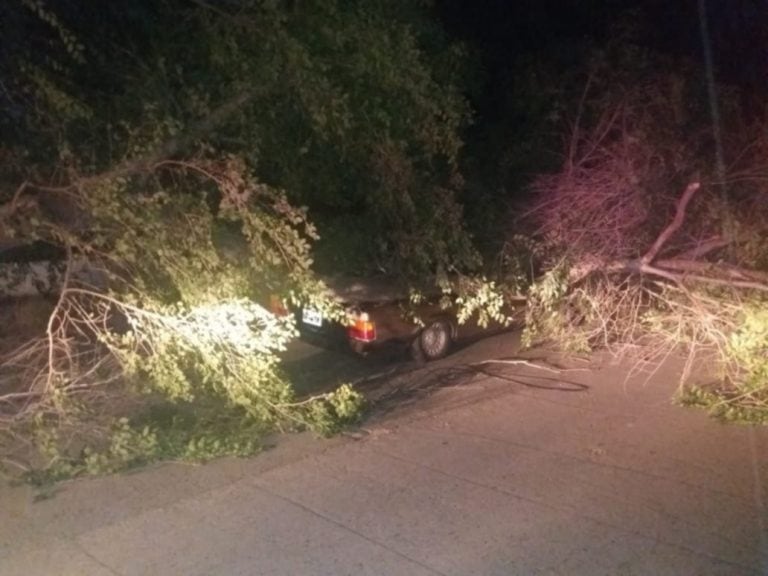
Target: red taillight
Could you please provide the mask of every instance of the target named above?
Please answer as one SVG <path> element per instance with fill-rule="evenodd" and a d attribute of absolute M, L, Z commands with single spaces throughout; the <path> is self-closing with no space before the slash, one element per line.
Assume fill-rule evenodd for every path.
<path fill-rule="evenodd" d="M 282 299 L 275 295 L 270 295 L 270 310 L 274 315 L 282 317 L 288 315 L 289 312 Z"/>
<path fill-rule="evenodd" d="M 367 313 L 362 313 L 350 316 L 350 324 L 348 328 L 348 336 L 355 341 L 370 342 L 376 340 L 376 330 L 375 323 L 371 321 Z"/>

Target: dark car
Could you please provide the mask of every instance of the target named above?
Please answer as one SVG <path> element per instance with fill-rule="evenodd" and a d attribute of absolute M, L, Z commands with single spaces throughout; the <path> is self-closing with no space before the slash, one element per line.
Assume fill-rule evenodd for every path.
<path fill-rule="evenodd" d="M 304 307 L 295 311 L 297 323 L 302 338 L 311 342 L 325 344 L 333 343 L 346 345 L 359 354 L 366 354 L 380 348 L 398 346 L 408 349 L 415 358 L 421 360 L 431 360 L 446 356 L 457 341 L 501 330 L 504 326 L 497 324 L 484 328 L 472 321 L 460 325 L 457 320 L 455 309 L 442 302 L 442 294 L 425 292 L 418 300 L 411 299 L 407 286 L 387 278 L 372 278 L 364 279 L 346 278 L 326 281 L 333 295 L 343 306 L 348 314 L 346 323 L 329 320 L 316 310 Z"/>

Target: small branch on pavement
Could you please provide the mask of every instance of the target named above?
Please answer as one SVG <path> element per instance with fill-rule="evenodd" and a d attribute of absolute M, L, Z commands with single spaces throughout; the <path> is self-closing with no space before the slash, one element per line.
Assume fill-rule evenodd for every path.
<path fill-rule="evenodd" d="M 522 359 L 491 359 L 471 364 L 471 366 L 478 366 L 490 364 L 520 365 L 543 370 L 553 373 L 559 374 L 564 372 L 577 371 L 586 371 L 589 369 L 581 368 L 570 369 L 564 368 L 557 368 L 546 366 Z"/>

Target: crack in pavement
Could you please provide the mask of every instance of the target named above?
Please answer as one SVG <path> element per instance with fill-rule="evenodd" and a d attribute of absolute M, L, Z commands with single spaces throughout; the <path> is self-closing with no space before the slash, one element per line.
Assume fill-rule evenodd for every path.
<path fill-rule="evenodd" d="M 447 472 L 443 470 L 380 450 L 372 448 L 373 452 L 387 458 L 425 469 L 453 480 L 462 482 L 510 497 L 520 501 L 539 506 L 558 512 L 565 512 L 587 520 L 601 526 L 606 527 L 621 533 L 639 537 L 661 545 L 672 547 L 690 554 L 703 556 L 734 567 L 751 570 L 755 570 L 755 567 L 719 557 L 706 551 L 697 550 L 684 545 L 668 542 L 635 530 L 631 530 L 582 513 L 573 507 L 555 505 L 542 500 L 526 497 L 501 488 Z"/>
<path fill-rule="evenodd" d="M 79 541 L 79 538 L 77 538 L 72 540 L 73 544 L 88 558 L 115 576 L 125 576 L 120 572 L 119 572 L 101 560 L 87 549 L 83 543 Z"/>
<path fill-rule="evenodd" d="M 271 496 L 279 499 L 342 529 L 364 540 L 430 572 L 438 576 L 448 576 L 447 574 L 436 569 L 391 547 L 356 530 L 347 525 L 328 516 L 293 499 L 271 490 L 257 479 L 252 484 L 258 489 Z"/>

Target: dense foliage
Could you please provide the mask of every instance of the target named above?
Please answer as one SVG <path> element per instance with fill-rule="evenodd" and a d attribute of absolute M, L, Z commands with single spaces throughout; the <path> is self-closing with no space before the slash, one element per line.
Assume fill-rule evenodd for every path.
<path fill-rule="evenodd" d="M 459 131 L 468 120 L 468 108 L 460 93 L 463 53 L 448 41 L 420 2 L 254 2 L 215 6 L 203 3 L 168 1 L 109 5 L 97 14 L 73 5 L 54 14 L 41 3 L 26 2 L 27 10 L 9 8 L 18 30 L 36 30 L 31 39 L 10 35 L 22 47 L 5 61 L 12 117 L 3 119 L 14 127 L 16 145 L 5 152 L 26 158 L 31 146 L 49 172 L 61 153 L 76 171 L 99 172 L 153 144 L 162 158 L 204 143 L 218 154 L 237 154 L 269 185 L 285 190 L 291 202 L 309 207 L 327 242 L 319 246 L 322 264 L 413 273 L 454 266 L 465 268 L 476 263 L 455 197 L 462 184 L 456 165 L 461 143 Z M 333 252 L 344 250 L 344 260 Z"/>
<path fill-rule="evenodd" d="M 151 396 L 204 411 L 212 433 L 235 419 L 248 429 L 309 425 L 324 434 L 357 417 L 362 398 L 348 388 L 307 401 L 297 401 L 281 373 L 276 355 L 293 335 L 293 326 L 264 308 L 271 294 L 313 304 L 332 316 L 338 313 L 313 275 L 315 228 L 307 219 L 307 205 L 332 243 L 318 254 L 327 268 L 361 270 L 375 268 L 407 275 L 472 267 L 476 262 L 455 196 L 462 183 L 457 168 L 461 128 L 469 114 L 457 86 L 463 54 L 448 43 L 419 2 L 256 2 L 233 5 L 167 1 L 109 5 L 94 13 L 77 4 L 52 7 L 40 1 L 24 0 L 3 6 L 8 33 L 2 60 L 3 108 L 3 241 L 53 246 L 69 262 L 44 338 L 21 349 L 5 367 L 6 382 L 15 382 L 7 398 L 34 399 L 21 413 L 45 439 L 46 467 L 65 461 L 64 470 L 87 471 L 117 457 L 112 447 L 80 464 L 53 449 L 76 413 L 92 419 L 93 391 L 115 386 L 116 379 Z M 151 425 L 133 436 L 107 418 L 104 428 L 141 444 L 143 453 L 164 445 Z M 188 440 L 198 446 L 209 441 L 198 435 Z"/>

